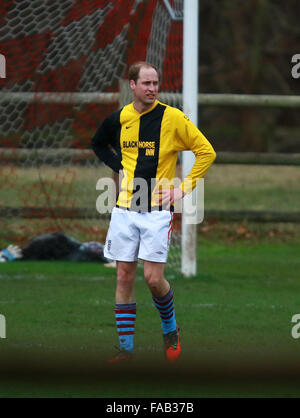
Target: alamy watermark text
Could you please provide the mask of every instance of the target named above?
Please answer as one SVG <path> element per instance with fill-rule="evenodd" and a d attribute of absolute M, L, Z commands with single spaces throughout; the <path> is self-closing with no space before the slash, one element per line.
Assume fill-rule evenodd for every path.
<path fill-rule="evenodd" d="M 6 78 L 6 59 L 4 55 L 2 54 L 0 54 L 0 78 Z"/>
<path fill-rule="evenodd" d="M 0 339 L 2 338 L 6 338 L 6 320 L 4 315 L 0 314 Z"/>
<path fill-rule="evenodd" d="M 300 54 L 295 54 L 292 56 L 291 63 L 293 64 L 291 72 L 293 78 L 296 79 L 300 78 Z"/>
<path fill-rule="evenodd" d="M 294 314 L 291 320 L 292 323 L 296 323 L 295 324 L 292 328 L 291 334 L 294 339 L 299 339 L 300 337 L 300 314 Z"/>
<path fill-rule="evenodd" d="M 149 211 L 149 206 L 153 210 L 157 210 L 160 206 L 160 196 L 164 191 L 172 195 L 173 190 L 181 185 L 186 192 L 184 198 L 175 201 L 172 205 L 175 213 L 180 213 L 184 212 L 186 217 L 186 223 L 191 224 L 200 224 L 204 218 L 204 178 L 197 179 L 194 184 L 191 178 L 185 179 L 183 183 L 180 178 L 175 178 L 171 181 L 168 179 L 152 179 L 148 181 L 142 178 L 137 178 L 129 179 L 125 173 L 119 179 L 120 186 L 118 196 L 118 202 L 120 207 L 130 207 L 130 210 L 140 212 Z M 101 192 L 96 201 L 96 209 L 100 214 L 111 213 L 116 203 L 116 194 L 117 196 L 116 184 L 112 178 L 100 178 L 96 185 L 96 190 Z M 168 208 L 162 205 L 162 209 Z"/>

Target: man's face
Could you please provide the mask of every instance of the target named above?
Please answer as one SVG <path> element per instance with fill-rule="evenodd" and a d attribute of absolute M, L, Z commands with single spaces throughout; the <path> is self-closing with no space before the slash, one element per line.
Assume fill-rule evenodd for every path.
<path fill-rule="evenodd" d="M 140 70 L 139 77 L 136 83 L 132 80 L 130 82 L 130 86 L 134 97 L 134 101 L 139 103 L 146 107 L 151 107 L 155 101 L 158 95 L 159 84 L 158 75 L 154 68 L 142 67 Z"/>

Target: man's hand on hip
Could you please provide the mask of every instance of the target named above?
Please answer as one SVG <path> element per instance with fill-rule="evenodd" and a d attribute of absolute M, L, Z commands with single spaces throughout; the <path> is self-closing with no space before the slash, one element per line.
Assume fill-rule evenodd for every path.
<path fill-rule="evenodd" d="M 166 204 L 166 209 L 169 209 L 170 207 L 174 202 L 179 200 L 183 198 L 185 194 L 179 187 L 178 188 L 157 190 L 155 193 L 157 196 L 159 204 L 163 206 L 163 208 Z"/>

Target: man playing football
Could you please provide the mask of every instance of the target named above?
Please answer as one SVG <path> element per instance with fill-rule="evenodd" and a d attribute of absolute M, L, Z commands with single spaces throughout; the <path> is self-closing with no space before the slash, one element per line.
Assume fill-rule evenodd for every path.
<path fill-rule="evenodd" d="M 177 360 L 181 352 L 181 347 L 175 315 L 173 292 L 164 274 L 168 253 L 171 233 L 173 204 L 196 186 L 196 180 L 204 175 L 214 160 L 216 155 L 210 143 L 190 120 L 179 110 L 158 101 L 159 83 L 158 71 L 153 65 L 146 62 L 139 62 L 132 65 L 129 70 L 129 81 L 134 101 L 107 117 L 97 131 L 92 140 L 92 147 L 98 158 L 115 171 L 121 173 L 118 199 L 112 213 L 104 251 L 105 257 L 117 261 L 117 275 L 115 316 L 121 351 L 111 362 L 131 358 L 134 348 L 134 334 L 136 314 L 136 304 L 134 285 L 138 258 L 143 261 L 144 277 L 160 315 L 166 356 L 168 361 L 172 362 Z M 178 151 L 191 150 L 196 155 L 196 160 L 189 174 L 179 187 L 157 188 L 165 179 L 170 182 L 174 179 Z"/>

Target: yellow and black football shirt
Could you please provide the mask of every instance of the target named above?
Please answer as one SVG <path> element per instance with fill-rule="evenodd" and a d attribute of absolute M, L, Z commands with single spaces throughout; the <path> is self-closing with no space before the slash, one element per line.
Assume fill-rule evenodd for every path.
<path fill-rule="evenodd" d="M 98 158 L 115 171 L 124 170 L 124 177 L 121 183 L 119 195 L 117 201 L 117 206 L 131 210 L 150 211 L 157 207 L 153 197 L 153 192 L 158 184 L 162 184 L 166 181 L 171 184 L 175 176 L 177 157 L 179 151 L 190 150 L 195 154 L 196 160 L 189 174 L 180 186 L 188 194 L 196 185 L 197 178 L 202 178 L 216 157 L 215 151 L 209 142 L 193 123 L 180 110 L 162 103 L 156 100 L 152 107 L 140 114 L 134 107 L 132 103 L 113 113 L 104 121 L 92 139 L 92 147 Z"/>

